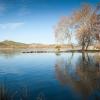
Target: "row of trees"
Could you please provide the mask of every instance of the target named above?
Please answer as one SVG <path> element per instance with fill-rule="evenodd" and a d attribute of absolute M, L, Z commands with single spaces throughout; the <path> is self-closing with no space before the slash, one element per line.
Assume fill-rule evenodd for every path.
<path fill-rule="evenodd" d="M 62 42 L 68 41 L 68 43 L 71 43 L 71 40 L 73 36 L 75 36 L 78 42 L 82 47 L 82 51 L 87 50 L 89 45 L 93 44 L 95 42 L 100 42 L 100 15 L 98 13 L 100 10 L 100 4 L 99 2 L 95 8 L 88 4 L 86 4 L 82 5 L 81 9 L 76 11 L 77 12 L 72 12 L 74 13 L 70 16 L 68 16 L 62 17 L 55 27 L 55 38 L 57 42 L 64 43 Z"/>

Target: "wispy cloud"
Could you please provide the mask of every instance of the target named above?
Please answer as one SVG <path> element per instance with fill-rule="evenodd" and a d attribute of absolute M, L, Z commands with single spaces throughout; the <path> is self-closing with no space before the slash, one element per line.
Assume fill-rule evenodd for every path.
<path fill-rule="evenodd" d="M 0 6 L 0 15 L 1 15 L 5 12 L 7 7 L 5 6 L 6 5 L 1 3 Z"/>
<path fill-rule="evenodd" d="M 22 16 L 29 15 L 31 13 L 27 7 L 22 7 L 19 12 L 19 15 Z"/>
<path fill-rule="evenodd" d="M 18 28 L 22 26 L 24 23 L 20 22 L 14 22 L 12 23 L 0 24 L 0 29 L 8 29 L 13 30 Z"/>
<path fill-rule="evenodd" d="M 21 0 L 21 4 L 18 15 L 23 16 L 25 16 L 31 14 L 30 6 L 31 2 L 30 4 L 29 0 Z"/>

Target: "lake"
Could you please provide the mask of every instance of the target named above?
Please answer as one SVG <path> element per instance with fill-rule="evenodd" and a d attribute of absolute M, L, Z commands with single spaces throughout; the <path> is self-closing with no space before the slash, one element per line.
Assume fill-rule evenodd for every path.
<path fill-rule="evenodd" d="M 52 53 L 30 53 L 26 54 L 15 52 L 0 52 L 0 100 L 100 100 L 100 53 L 84 53 L 86 54 L 78 53 L 62 53 L 58 54 Z"/>

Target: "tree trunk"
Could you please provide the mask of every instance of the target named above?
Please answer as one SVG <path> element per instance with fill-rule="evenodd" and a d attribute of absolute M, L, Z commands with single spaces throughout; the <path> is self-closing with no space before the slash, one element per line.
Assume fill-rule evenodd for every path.
<path fill-rule="evenodd" d="M 82 46 L 82 52 L 84 52 L 84 46 Z"/>
<path fill-rule="evenodd" d="M 86 46 L 86 52 L 90 43 L 90 40 L 89 40 Z"/>
<path fill-rule="evenodd" d="M 82 48 L 82 52 L 86 51 L 85 50 L 85 43 L 83 43 Z"/>
<path fill-rule="evenodd" d="M 84 52 L 85 48 L 84 38 L 83 37 L 82 44 L 82 52 Z"/>
<path fill-rule="evenodd" d="M 87 51 L 89 44 L 89 42 L 86 46 L 86 51 Z"/>

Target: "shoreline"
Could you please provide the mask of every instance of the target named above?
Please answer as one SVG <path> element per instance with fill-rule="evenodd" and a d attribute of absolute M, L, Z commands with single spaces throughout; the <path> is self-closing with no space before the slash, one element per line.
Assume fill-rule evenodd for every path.
<path fill-rule="evenodd" d="M 45 48 L 46 49 L 40 48 L 0 48 L 0 52 L 17 52 L 15 51 L 22 53 L 69 53 L 67 52 L 78 53 L 76 52 L 81 53 L 83 52 L 81 49 L 63 49 L 63 48 L 60 50 L 58 50 L 54 48 L 47 48 L 49 49 Z M 96 50 L 89 49 L 88 50 L 84 50 L 84 52 L 89 52 L 91 53 L 100 52 L 100 49 L 94 49 Z"/>
<path fill-rule="evenodd" d="M 82 50 L 69 50 L 67 51 L 24 51 L 21 53 L 69 53 L 67 52 L 77 53 L 75 52 L 83 53 Z M 83 52 L 90 52 L 91 53 L 100 52 L 100 50 L 86 50 Z"/>

